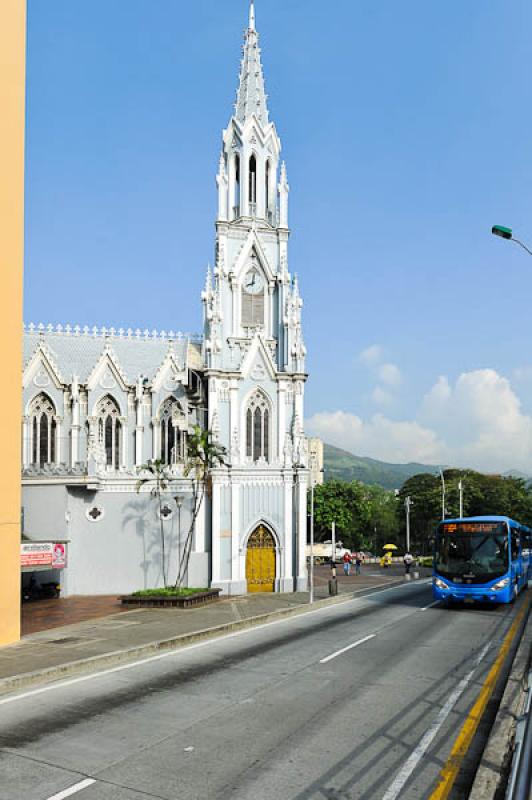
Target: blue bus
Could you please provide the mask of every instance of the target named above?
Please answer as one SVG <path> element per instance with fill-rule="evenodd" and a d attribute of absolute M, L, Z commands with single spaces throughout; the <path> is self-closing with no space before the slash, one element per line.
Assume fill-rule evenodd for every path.
<path fill-rule="evenodd" d="M 444 601 L 450 604 L 454 602 L 468 602 L 513 603 L 522 589 L 527 588 L 529 579 L 532 575 L 532 530 L 507 517 L 499 516 L 484 516 L 458 519 L 446 519 L 438 526 L 435 542 L 432 585 L 434 599 Z"/>

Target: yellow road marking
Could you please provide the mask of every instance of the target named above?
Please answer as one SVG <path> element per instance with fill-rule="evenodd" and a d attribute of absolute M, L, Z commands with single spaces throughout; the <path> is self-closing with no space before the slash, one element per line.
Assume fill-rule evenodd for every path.
<path fill-rule="evenodd" d="M 496 660 L 482 686 L 480 693 L 456 739 L 450 755 L 440 773 L 438 785 L 428 800 L 447 800 L 462 764 L 464 758 L 470 746 L 494 689 L 507 656 L 522 621 L 531 606 L 528 600 L 523 606 L 517 615 L 504 640 Z"/>

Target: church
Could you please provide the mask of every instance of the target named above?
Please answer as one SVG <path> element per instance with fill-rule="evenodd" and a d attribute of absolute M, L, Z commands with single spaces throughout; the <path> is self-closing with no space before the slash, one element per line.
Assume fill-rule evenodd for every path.
<path fill-rule="evenodd" d="M 289 184 L 276 125 L 270 120 L 253 1 L 245 37 L 236 105 L 223 137 L 216 184 L 218 193 L 214 269 L 207 272 L 202 295 L 203 335 L 189 336 L 170 331 L 26 325 L 23 380 L 23 531 L 25 540 L 38 542 L 59 541 L 66 543 L 66 565 L 60 577 L 63 596 L 125 593 L 175 582 L 180 555 L 193 513 L 192 482 L 186 471 L 187 438 L 196 425 L 206 428 L 226 451 L 225 463 L 214 468 L 211 488 L 196 522 L 186 586 L 219 588 L 227 595 L 258 591 L 292 592 L 306 589 L 307 492 L 309 484 L 309 444 L 304 432 L 305 348 L 302 330 L 302 302 L 298 280 L 289 270 Z M 162 460 L 170 477 L 159 505 L 148 484 L 137 486 L 142 466 L 151 460 Z"/>

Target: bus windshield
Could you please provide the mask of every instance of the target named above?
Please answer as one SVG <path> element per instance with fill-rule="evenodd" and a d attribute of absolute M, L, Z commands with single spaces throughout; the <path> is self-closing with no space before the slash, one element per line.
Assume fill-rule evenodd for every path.
<path fill-rule="evenodd" d="M 435 559 L 435 569 L 440 574 L 451 579 L 459 578 L 461 582 L 486 582 L 506 574 L 510 566 L 508 544 L 508 529 L 504 523 L 492 523 L 488 525 L 462 524 L 441 524 L 436 540 Z"/>

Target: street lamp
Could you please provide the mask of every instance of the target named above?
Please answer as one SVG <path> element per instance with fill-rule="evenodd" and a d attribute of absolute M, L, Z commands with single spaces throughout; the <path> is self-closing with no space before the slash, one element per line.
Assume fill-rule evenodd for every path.
<path fill-rule="evenodd" d="M 518 245 L 525 250 L 528 254 L 532 256 L 532 251 L 524 243 L 513 236 L 513 232 L 511 228 L 503 227 L 505 226 L 496 225 L 492 227 L 492 234 L 501 238 L 508 240 L 510 240 Z"/>

